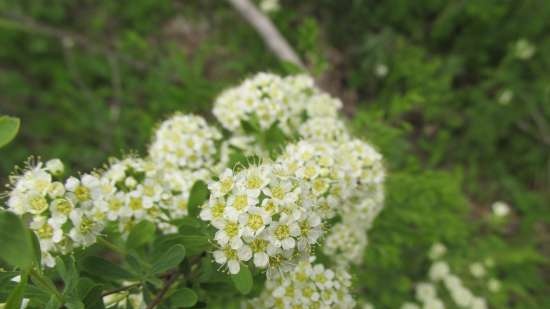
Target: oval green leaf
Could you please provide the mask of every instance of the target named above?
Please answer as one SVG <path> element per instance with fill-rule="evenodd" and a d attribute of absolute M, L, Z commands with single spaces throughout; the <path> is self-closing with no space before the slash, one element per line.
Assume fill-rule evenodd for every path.
<path fill-rule="evenodd" d="M 31 232 L 24 226 L 20 218 L 12 212 L 4 211 L 0 211 L 0 243 L 2 247 L 0 251 L 0 258 L 11 265 L 26 269 L 30 268 L 35 260 L 36 260 L 34 246 L 31 236 Z"/>
<path fill-rule="evenodd" d="M 209 194 L 208 186 L 202 181 L 198 181 L 193 184 L 191 189 L 188 201 L 188 211 L 191 216 L 197 216 L 200 211 L 200 207 L 203 203 L 207 201 Z"/>
<path fill-rule="evenodd" d="M 4 116 L 0 116 L 0 148 L 4 146 L 13 140 L 17 133 L 19 129 L 20 124 L 20 120 L 15 117 Z"/>
<path fill-rule="evenodd" d="M 248 294 L 251 290 L 253 285 L 253 279 L 252 274 L 248 267 L 242 264 L 239 273 L 235 274 L 236 275 L 231 275 L 231 279 L 233 282 L 238 291 L 244 295 Z"/>
<path fill-rule="evenodd" d="M 148 221 L 142 221 L 132 228 L 127 240 L 126 245 L 127 249 L 132 249 L 140 247 L 146 244 L 151 242 L 154 238 L 156 229 L 154 224 Z"/>
<path fill-rule="evenodd" d="M 186 308 L 192 307 L 196 304 L 198 300 L 198 296 L 197 295 L 192 289 L 186 288 L 181 288 L 176 291 L 170 298 L 170 302 L 172 306 L 177 308 L 181 307 Z"/>
<path fill-rule="evenodd" d="M 173 246 L 167 251 L 163 253 L 157 258 L 156 257 L 154 261 L 152 267 L 152 274 L 159 274 L 167 271 L 178 266 L 181 261 L 185 258 L 185 252 L 186 254 L 185 247 L 182 245 L 178 244 Z"/>

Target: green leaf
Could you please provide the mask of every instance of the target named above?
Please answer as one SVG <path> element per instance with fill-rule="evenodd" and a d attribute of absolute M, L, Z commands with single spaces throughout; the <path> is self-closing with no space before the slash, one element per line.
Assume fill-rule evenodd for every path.
<path fill-rule="evenodd" d="M 151 242 L 154 238 L 156 229 L 154 224 L 148 221 L 142 221 L 133 227 L 129 235 L 125 246 L 129 249 L 134 249 L 142 246 L 146 244 Z"/>
<path fill-rule="evenodd" d="M 87 256 L 82 262 L 82 269 L 87 272 L 91 275 L 100 277 L 106 279 L 111 280 L 132 279 L 136 277 L 126 270 L 106 260 L 99 257 L 91 256 Z"/>
<path fill-rule="evenodd" d="M 252 274 L 248 267 L 245 265 L 241 265 L 240 272 L 234 275 L 231 275 L 231 279 L 238 291 L 244 295 L 248 294 L 251 290 L 253 285 L 253 279 Z"/>
<path fill-rule="evenodd" d="M 77 289 L 78 295 L 84 305 L 84 308 L 89 309 L 101 309 L 105 308 L 102 299 L 101 295 L 103 291 L 103 286 L 94 282 L 87 278 L 81 278 L 77 284 Z"/>
<path fill-rule="evenodd" d="M 188 209 L 190 216 L 197 216 L 200 211 L 200 206 L 205 202 L 206 202 L 209 196 L 209 191 L 207 186 L 204 182 L 199 180 L 194 183 L 191 189 L 188 201 Z"/>
<path fill-rule="evenodd" d="M 73 290 L 76 286 L 79 276 L 73 257 L 69 257 L 64 258 L 58 257 L 56 259 L 56 269 L 64 283 L 64 293 L 67 293 Z"/>
<path fill-rule="evenodd" d="M 0 211 L 0 243 L 2 247 L 0 251 L 0 258 L 7 262 L 9 264 L 25 269 L 29 269 L 35 259 L 35 254 L 31 233 L 23 224 L 20 218 L 12 212 L 4 211 Z"/>
<path fill-rule="evenodd" d="M 284 146 L 287 141 L 287 138 L 285 134 L 279 127 L 277 121 L 267 130 L 262 134 L 262 141 L 265 147 L 269 152 L 273 159 L 282 151 Z"/>
<path fill-rule="evenodd" d="M 212 245 L 210 241 L 208 236 L 202 235 L 181 235 L 180 240 L 181 238 L 181 244 L 183 244 L 187 251 L 187 256 L 192 256 L 197 255 L 211 248 Z"/>
<path fill-rule="evenodd" d="M 33 246 L 34 254 L 35 261 L 36 265 L 41 265 L 41 260 L 42 256 L 41 251 L 39 240 L 36 234 L 29 231 L 29 233 L 31 237 L 31 241 Z"/>
<path fill-rule="evenodd" d="M 198 297 L 196 293 L 191 289 L 187 288 L 181 288 L 174 292 L 169 299 L 173 307 L 181 307 L 188 308 L 193 306 L 197 303 L 198 299 Z"/>
<path fill-rule="evenodd" d="M 20 124 L 20 120 L 15 117 L 4 116 L 0 116 L 0 148 L 11 142 L 16 135 L 19 129 Z"/>
<path fill-rule="evenodd" d="M 186 250 L 185 252 L 185 246 L 177 244 L 179 245 L 175 245 L 165 252 L 160 254 L 157 259 L 156 257 L 152 266 L 152 274 L 159 274 L 169 270 L 176 267 L 185 257 Z"/>
<path fill-rule="evenodd" d="M 25 290 L 27 286 L 28 275 L 26 274 L 22 274 L 21 276 L 21 280 L 10 294 L 7 299 L 4 309 L 19 309 L 21 306 L 21 304 Z"/>

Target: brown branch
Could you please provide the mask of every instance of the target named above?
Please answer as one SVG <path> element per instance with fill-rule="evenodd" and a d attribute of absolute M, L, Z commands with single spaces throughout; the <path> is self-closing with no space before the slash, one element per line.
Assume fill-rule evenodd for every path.
<path fill-rule="evenodd" d="M 228 0 L 231 4 L 248 23 L 255 29 L 272 52 L 281 60 L 292 63 L 305 70 L 305 66 L 299 57 L 286 40 L 280 33 L 270 19 L 259 10 L 248 0 Z"/>
<path fill-rule="evenodd" d="M 170 276 L 162 288 L 151 302 L 146 308 L 147 309 L 152 309 L 156 306 L 159 305 L 163 298 L 170 288 L 175 282 L 181 273 L 177 271 L 170 275 Z"/>
<path fill-rule="evenodd" d="M 143 283 L 139 282 L 141 283 L 137 283 L 126 286 L 121 287 L 102 293 L 101 296 L 102 298 L 109 295 L 124 291 L 128 290 L 134 287 L 140 286 Z"/>

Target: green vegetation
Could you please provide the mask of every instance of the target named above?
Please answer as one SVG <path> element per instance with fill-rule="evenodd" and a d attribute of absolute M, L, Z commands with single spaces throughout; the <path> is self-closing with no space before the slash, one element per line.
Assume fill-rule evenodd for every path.
<path fill-rule="evenodd" d="M 435 241 L 448 246 L 448 261 L 455 272 L 468 278 L 468 264 L 488 258 L 495 260 L 494 276 L 503 283 L 499 293 L 479 292 L 495 308 L 550 308 L 548 279 L 550 175 L 550 2 L 532 0 L 514 1 L 414 1 L 324 0 L 320 1 L 282 1 L 280 10 L 269 15 L 326 90 L 343 99 L 352 129 L 379 147 L 385 158 L 389 172 L 386 207 L 370 231 L 365 263 L 354 272 L 358 295 L 378 308 L 398 308 L 404 302 L 414 299 L 414 284 L 425 279 L 429 266 L 428 251 Z M 32 155 L 63 158 L 70 174 L 103 165 L 109 157 L 132 151 L 144 153 L 155 124 L 177 111 L 199 113 L 207 118 L 213 99 L 225 88 L 259 71 L 295 72 L 288 64 L 280 63 L 263 44 L 258 35 L 223 1 L 136 0 L 129 4 L 122 1 L 26 1 L 5 0 L 0 3 L 0 113 L 21 118 L 20 132 L 11 143 L 0 149 L 0 183 L 6 183 L 11 170 Z M 492 213 L 491 205 L 500 199 L 511 205 L 511 215 L 499 219 Z M 465 283 L 473 289 L 477 283 L 472 280 Z"/>

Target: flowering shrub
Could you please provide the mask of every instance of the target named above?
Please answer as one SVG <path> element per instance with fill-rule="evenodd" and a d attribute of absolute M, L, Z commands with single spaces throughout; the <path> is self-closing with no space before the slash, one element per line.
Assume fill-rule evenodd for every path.
<path fill-rule="evenodd" d="M 221 125 L 209 124 L 201 116 L 177 114 L 160 124 L 155 133 L 146 158 L 133 155 L 111 160 L 103 167 L 76 177 L 62 178 L 64 167 L 58 158 L 49 161 L 29 160 L 25 168 L 12 177 L 6 201 L 6 211 L 1 213 L 1 239 L 6 248 L 0 255 L 10 268 L 3 278 L 11 293 L 6 298 L 7 308 L 17 308 L 22 304 L 34 308 L 111 308 L 168 308 L 193 307 L 224 308 L 242 306 L 254 308 L 352 308 L 356 305 L 351 295 L 350 265 L 360 264 L 367 241 L 367 231 L 383 206 L 384 198 L 383 186 L 385 174 L 381 155 L 369 144 L 351 136 L 338 114 L 341 102 L 318 89 L 311 78 L 303 75 L 284 77 L 266 73 L 261 73 L 226 91 L 216 99 L 213 114 Z M 10 280 L 19 275 L 17 285 Z"/>

